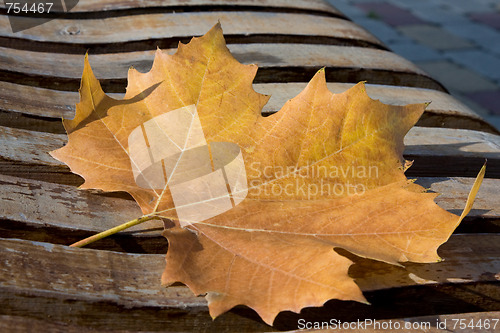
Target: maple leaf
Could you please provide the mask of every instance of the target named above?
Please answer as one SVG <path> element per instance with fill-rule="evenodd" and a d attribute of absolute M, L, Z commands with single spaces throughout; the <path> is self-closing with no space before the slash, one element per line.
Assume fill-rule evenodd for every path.
<path fill-rule="evenodd" d="M 215 317 L 239 304 L 250 306 L 270 325 L 281 310 L 299 311 L 304 307 L 319 306 L 332 298 L 366 302 L 360 290 L 348 273 L 351 261 L 333 250 L 338 247 L 360 256 L 394 264 L 409 261 L 424 263 L 440 261 L 436 249 L 446 241 L 472 205 L 470 201 L 461 217 L 445 211 L 433 202 L 436 195 L 409 181 L 404 174 L 403 137 L 423 113 L 426 104 L 392 106 L 370 99 L 362 82 L 342 94 L 333 94 L 327 90 L 324 70 L 318 71 L 304 91 L 286 103 L 280 111 L 268 117 L 261 117 L 261 110 L 269 98 L 252 90 L 252 82 L 257 70 L 256 65 L 242 65 L 233 58 L 226 45 L 218 23 L 205 35 L 179 47 L 174 56 L 157 51 L 151 71 L 145 74 L 130 69 L 126 95 L 123 100 L 114 100 L 103 92 L 86 59 L 80 91 L 81 98 L 74 120 L 63 120 L 69 139 L 68 145 L 50 153 L 86 179 L 81 188 L 94 188 L 106 191 L 126 191 L 134 197 L 145 215 L 171 219 L 175 225 L 162 233 L 170 241 L 162 283 L 168 285 L 179 281 L 184 283 L 196 294 L 206 294 L 211 315 Z M 473 190 L 472 201 L 477 191 L 478 184 Z"/>

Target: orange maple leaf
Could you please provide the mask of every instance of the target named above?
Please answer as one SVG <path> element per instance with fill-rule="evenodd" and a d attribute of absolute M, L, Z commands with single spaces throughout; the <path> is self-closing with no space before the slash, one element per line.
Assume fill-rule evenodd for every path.
<path fill-rule="evenodd" d="M 342 94 L 332 94 L 326 87 L 324 70 L 319 70 L 302 93 L 286 103 L 280 111 L 268 117 L 261 117 L 261 110 L 269 98 L 252 90 L 252 82 L 258 67 L 237 62 L 226 47 L 221 28 L 219 23 L 205 35 L 179 47 L 174 56 L 157 51 L 152 69 L 147 74 L 130 69 L 126 97 L 120 101 L 110 98 L 103 92 L 86 59 L 80 92 L 81 98 L 75 118 L 63 121 L 70 138 L 66 146 L 50 153 L 86 179 L 81 188 L 94 188 L 109 191 L 126 191 L 134 197 L 146 215 L 171 219 L 176 225 L 163 231 L 170 242 L 162 281 L 165 286 L 181 280 L 196 294 L 207 294 L 211 316 L 215 317 L 239 304 L 250 306 L 270 325 L 281 310 L 299 311 L 304 307 L 319 306 L 331 298 L 366 302 L 360 290 L 347 273 L 352 261 L 332 250 L 338 246 L 359 256 L 396 264 L 407 261 L 438 262 L 437 248 L 445 242 L 470 208 L 480 182 L 475 187 L 463 215 L 459 217 L 438 207 L 433 200 L 436 196 L 408 180 L 404 174 L 403 137 L 422 115 L 426 105 L 390 106 L 369 98 L 362 82 Z"/>

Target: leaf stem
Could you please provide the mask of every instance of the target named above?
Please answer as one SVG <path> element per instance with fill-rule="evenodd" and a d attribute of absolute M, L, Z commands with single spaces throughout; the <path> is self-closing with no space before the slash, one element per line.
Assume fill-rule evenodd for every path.
<path fill-rule="evenodd" d="M 107 230 L 86 238 L 70 245 L 70 247 L 82 247 L 89 244 L 101 239 L 109 236 L 121 231 L 150 220 L 157 218 L 157 216 L 153 215 L 146 215 L 139 218 L 129 221 L 118 226 Z"/>

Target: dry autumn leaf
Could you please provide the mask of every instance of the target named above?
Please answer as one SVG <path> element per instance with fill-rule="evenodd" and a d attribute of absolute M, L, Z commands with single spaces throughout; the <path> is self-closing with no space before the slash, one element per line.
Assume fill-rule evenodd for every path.
<path fill-rule="evenodd" d="M 145 215 L 142 220 L 158 217 L 171 219 L 175 225 L 163 231 L 169 245 L 162 281 L 165 286 L 178 281 L 185 283 L 195 294 L 206 294 L 211 315 L 215 317 L 239 304 L 251 306 L 269 325 L 282 310 L 300 311 L 304 307 L 319 306 L 331 299 L 365 301 L 361 291 L 348 274 L 351 261 L 333 250 L 338 247 L 360 256 L 394 264 L 409 261 L 424 263 L 440 261 L 436 249 L 447 240 L 462 218 L 441 209 L 433 201 L 436 195 L 407 180 L 404 174 L 403 137 L 424 112 L 425 104 L 390 106 L 369 98 L 362 83 L 341 94 L 332 94 L 326 87 L 324 70 L 320 70 L 300 94 L 286 103 L 280 111 L 268 117 L 261 117 L 261 110 L 269 98 L 254 91 L 251 84 L 258 68 L 253 65 L 242 65 L 233 58 L 225 44 L 220 25 L 216 25 L 206 35 L 180 46 L 173 56 L 157 50 L 152 70 L 146 74 L 130 69 L 126 97 L 120 101 L 110 98 L 103 92 L 86 59 L 80 92 L 81 98 L 75 118 L 63 121 L 70 138 L 66 146 L 50 153 L 86 179 L 82 187 L 110 191 L 126 191 L 134 197 Z M 472 192 L 467 213 L 480 183 L 480 178 Z"/>

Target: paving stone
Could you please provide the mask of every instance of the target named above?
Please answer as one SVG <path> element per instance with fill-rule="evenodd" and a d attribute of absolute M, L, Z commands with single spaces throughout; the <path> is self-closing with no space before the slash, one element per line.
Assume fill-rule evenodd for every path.
<path fill-rule="evenodd" d="M 470 50 L 448 51 L 444 52 L 445 56 L 450 59 L 457 63 L 462 65 L 484 76 L 493 80 L 500 80 L 500 57 L 495 56 L 476 49 L 477 50 Z"/>
<path fill-rule="evenodd" d="M 465 96 L 470 99 L 477 103 L 483 107 L 491 111 L 495 115 L 500 116 L 500 89 L 493 91 L 480 91 L 466 94 Z"/>
<path fill-rule="evenodd" d="M 468 22 L 470 23 L 458 24 L 454 23 L 450 24 L 444 24 L 443 28 L 452 33 L 458 36 L 469 39 L 489 53 L 493 53 L 500 56 L 500 31 L 478 23 L 472 22 Z"/>
<path fill-rule="evenodd" d="M 500 38 L 498 37 L 500 21 L 498 17 L 500 10 L 500 0 L 327 0 L 352 18 L 356 22 L 375 35 L 397 53 L 414 62 L 445 85 L 454 96 L 500 129 L 500 116 L 493 116 L 496 104 L 500 104 L 500 97 L 494 93 L 500 91 L 500 68 L 497 62 L 500 57 Z M 418 19 L 429 23 L 424 28 L 407 25 L 407 21 L 401 19 L 409 13 Z M 367 14 L 371 11 L 379 20 L 368 19 Z M 406 12 L 397 17 L 398 13 L 394 8 Z M 397 16 L 395 23 L 390 20 Z M 438 26 L 444 26 L 440 32 Z M 379 10 L 374 10 L 377 5 Z M 489 72 L 496 72 L 498 75 Z"/>
<path fill-rule="evenodd" d="M 493 82 L 470 70 L 461 67 L 449 61 L 434 61 L 432 62 L 417 62 L 417 65 L 448 88 L 448 89 L 464 93 L 470 93 L 479 91 L 494 90 L 498 89 L 498 86 Z"/>
<path fill-rule="evenodd" d="M 423 6 L 410 10 L 414 15 L 424 21 L 429 22 L 436 24 L 451 23 L 464 23 L 468 22 L 468 19 L 462 15 L 453 11 L 449 9 L 434 5 L 430 4 L 432 5 L 427 6 Z"/>
<path fill-rule="evenodd" d="M 472 12 L 474 13 L 469 13 L 468 16 L 475 21 L 489 26 L 495 29 L 500 30 L 500 13 L 476 13 Z"/>
<path fill-rule="evenodd" d="M 447 8 L 459 13 L 464 13 L 476 11 L 489 11 L 493 9 L 494 5 L 490 1 L 480 0 L 449 0 L 444 3 L 444 8 Z"/>
<path fill-rule="evenodd" d="M 495 42 L 489 43 L 481 43 L 481 47 L 487 51 L 487 52 L 492 54 L 495 56 L 500 57 L 500 42 L 499 44 L 496 40 Z"/>
<path fill-rule="evenodd" d="M 411 61 L 416 62 L 420 62 L 437 61 L 444 60 L 444 56 L 435 50 L 409 40 L 406 40 L 402 42 L 397 42 L 387 43 L 390 49 L 396 53 Z"/>
<path fill-rule="evenodd" d="M 425 9 L 431 7 L 429 6 L 437 7 L 435 6 L 440 6 L 440 3 L 436 3 L 441 0 L 389 0 L 385 0 L 399 7 L 410 10 L 411 11 L 415 9 L 421 8 Z"/>
<path fill-rule="evenodd" d="M 407 36 L 417 41 L 422 44 L 435 49 L 440 50 L 460 49 L 473 47 L 474 45 L 472 42 L 465 40 L 437 27 L 430 25 L 413 25 L 409 26 L 404 26 L 398 27 L 398 30 Z"/>
<path fill-rule="evenodd" d="M 373 2 L 371 3 L 362 3 L 356 5 L 367 13 L 373 13 L 383 21 L 388 24 L 394 26 L 398 26 L 424 23 L 423 21 L 416 17 L 407 10 L 403 9 L 399 7 L 388 3 L 378 2 Z"/>
<path fill-rule="evenodd" d="M 379 39 L 384 43 L 388 45 L 395 42 L 403 42 L 409 39 L 405 36 L 404 36 L 384 22 L 372 19 L 365 18 L 361 19 L 358 19 L 354 22 L 364 28 Z"/>
<path fill-rule="evenodd" d="M 482 24 L 476 23 L 471 21 L 471 22 L 461 24 L 453 23 L 446 23 L 441 26 L 449 32 L 457 36 L 467 39 L 472 40 L 478 44 L 481 42 L 490 42 L 488 43 L 496 42 L 500 43 L 500 31 L 498 31 Z"/>

